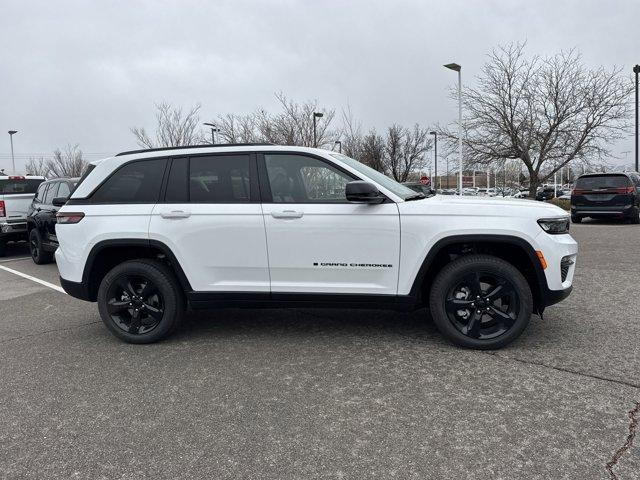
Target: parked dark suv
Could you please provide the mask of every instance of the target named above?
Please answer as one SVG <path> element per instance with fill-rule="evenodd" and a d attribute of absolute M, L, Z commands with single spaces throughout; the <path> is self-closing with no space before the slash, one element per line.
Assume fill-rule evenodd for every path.
<path fill-rule="evenodd" d="M 585 217 L 598 218 L 611 218 L 626 219 L 635 224 L 640 223 L 640 174 L 633 172 L 623 173 L 601 173 L 582 175 L 577 179 L 571 195 L 571 217 L 573 222 L 578 223 Z"/>
<path fill-rule="evenodd" d="M 54 205 L 54 199 L 58 199 L 57 203 L 62 203 L 61 200 L 68 198 L 78 182 L 78 178 L 60 178 L 44 182 L 40 185 L 28 211 L 27 224 L 30 251 L 33 261 L 37 264 L 43 264 L 53 262 L 53 255 L 58 245 L 55 229 L 56 219 L 56 214 L 62 204 Z"/>

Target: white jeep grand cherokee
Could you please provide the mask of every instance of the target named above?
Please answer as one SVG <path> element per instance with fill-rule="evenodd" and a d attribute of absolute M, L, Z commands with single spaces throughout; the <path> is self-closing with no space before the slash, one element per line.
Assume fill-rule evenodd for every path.
<path fill-rule="evenodd" d="M 570 221 L 566 213 L 553 205 L 534 201 L 442 196 L 426 198 L 353 159 L 327 150 L 255 144 L 158 149 L 128 152 L 92 163 L 65 206 L 58 213 L 56 231 L 60 246 L 55 254 L 63 287 L 71 296 L 96 302 L 105 325 L 118 337 L 132 343 L 155 342 L 170 333 L 179 323 L 186 308 L 295 306 L 300 307 L 349 307 L 411 309 L 427 306 L 440 332 L 458 345 L 482 349 L 499 348 L 513 341 L 525 330 L 532 313 L 542 314 L 544 308 L 565 298 L 570 293 L 578 245 L 568 233 Z"/>

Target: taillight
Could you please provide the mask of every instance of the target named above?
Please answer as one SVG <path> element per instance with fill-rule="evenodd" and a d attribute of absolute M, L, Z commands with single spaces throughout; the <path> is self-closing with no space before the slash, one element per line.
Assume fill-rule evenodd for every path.
<path fill-rule="evenodd" d="M 59 212 L 56 214 L 57 224 L 75 224 L 79 222 L 84 218 L 85 214 L 82 212 Z"/>
<path fill-rule="evenodd" d="M 621 187 L 616 189 L 617 193 L 626 194 L 630 194 L 634 193 L 634 189 L 635 190 L 633 186 L 629 186 L 625 187 Z"/>
<path fill-rule="evenodd" d="M 0 217 L 4 217 L 6 216 L 5 203 L 3 200 L 0 200 Z"/>

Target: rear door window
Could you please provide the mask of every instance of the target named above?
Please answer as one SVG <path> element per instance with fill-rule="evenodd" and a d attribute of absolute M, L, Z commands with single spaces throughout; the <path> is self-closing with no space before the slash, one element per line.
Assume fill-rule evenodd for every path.
<path fill-rule="evenodd" d="M 250 202 L 250 155 L 216 155 L 214 156 L 191 157 L 189 163 L 189 194 L 191 203 L 245 203 Z"/>
<path fill-rule="evenodd" d="M 121 167 L 96 190 L 90 198 L 93 203 L 113 204 L 124 203 L 157 203 L 167 160 L 163 158 L 138 161 L 134 161 Z"/>
<path fill-rule="evenodd" d="M 629 180 L 626 175 L 595 175 L 593 176 L 581 177 L 576 182 L 575 189 L 586 190 L 610 189 L 615 188 L 623 188 L 630 185 Z"/>
<path fill-rule="evenodd" d="M 42 203 L 44 199 L 45 195 L 45 193 L 49 184 L 45 183 L 41 183 L 43 184 L 40 184 L 37 190 L 37 192 L 35 196 L 34 201 L 38 203 Z"/>

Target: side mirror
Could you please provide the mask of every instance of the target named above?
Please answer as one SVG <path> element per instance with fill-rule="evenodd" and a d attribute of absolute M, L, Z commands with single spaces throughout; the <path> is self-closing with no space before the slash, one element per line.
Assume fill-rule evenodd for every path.
<path fill-rule="evenodd" d="M 52 202 L 53 206 L 60 207 L 64 206 L 68 200 L 68 197 L 57 197 L 52 200 Z"/>
<path fill-rule="evenodd" d="M 349 202 L 359 203 L 378 204 L 385 201 L 386 197 L 380 193 L 374 185 L 365 181 L 353 181 L 346 184 L 346 197 Z"/>

